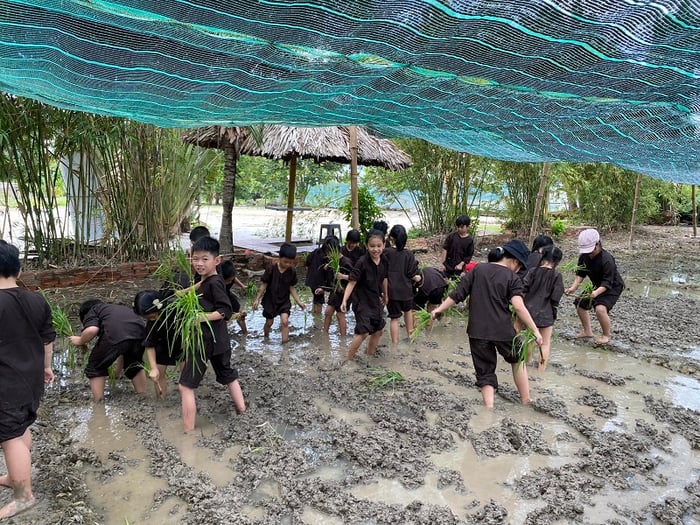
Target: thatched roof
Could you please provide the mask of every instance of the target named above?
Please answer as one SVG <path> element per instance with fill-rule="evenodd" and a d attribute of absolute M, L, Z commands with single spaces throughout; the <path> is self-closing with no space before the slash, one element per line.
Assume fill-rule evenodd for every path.
<path fill-rule="evenodd" d="M 222 149 L 229 145 L 237 144 L 240 154 L 265 157 L 271 159 L 288 161 L 293 157 L 314 160 L 318 162 L 328 161 L 348 164 L 350 160 L 349 128 L 341 126 L 312 128 L 275 125 L 264 125 L 262 129 L 262 144 L 258 144 L 255 138 L 246 128 L 234 127 L 210 126 L 189 131 L 183 135 L 183 141 L 204 147 Z M 376 137 L 363 128 L 357 127 L 357 163 L 366 166 L 378 166 L 393 170 L 405 169 L 412 164 L 412 159 L 389 140 Z"/>

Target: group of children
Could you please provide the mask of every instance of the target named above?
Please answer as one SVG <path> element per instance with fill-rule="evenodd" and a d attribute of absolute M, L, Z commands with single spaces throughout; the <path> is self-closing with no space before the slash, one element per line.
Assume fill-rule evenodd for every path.
<path fill-rule="evenodd" d="M 403 315 L 410 336 L 413 310 L 426 305 L 433 320 L 457 303 L 469 299 L 468 337 L 476 378 L 485 405 L 492 408 L 498 384 L 496 369 L 498 353 L 511 365 L 514 381 L 523 404 L 530 402 L 527 368 L 519 362 L 512 342 L 520 326 L 528 327 L 541 351 L 540 367 L 546 367 L 549 357 L 552 329 L 562 294 L 572 295 L 587 276 L 594 288 L 574 300 L 584 330 L 577 337 L 594 337 L 588 312 L 592 307 L 603 331 L 595 344 L 606 344 L 612 335 L 609 314 L 625 286 L 611 254 L 603 249 L 597 230 L 587 229 L 578 235 L 579 257 L 575 281 L 565 290 L 561 274 L 555 270 L 563 255 L 545 235 L 537 238 L 531 251 L 518 239 L 490 251 L 487 264 L 471 262 L 475 246 L 468 232 L 469 218 L 459 217 L 456 234 L 444 241 L 442 268 L 419 268 L 412 251 L 406 249 L 407 232 L 399 224 L 390 229 L 388 244 L 383 230 L 375 228 L 366 233 L 366 250 L 360 249 L 360 233 L 350 230 L 342 247 L 336 238 L 326 239 L 320 253 L 309 258 L 308 281 L 315 298 L 313 304 L 323 308 L 325 292 L 330 292 L 323 326 L 327 332 L 334 314 L 341 334 L 346 332 L 345 314 L 351 307 L 355 315 L 354 335 L 347 356 L 352 359 L 367 338 L 367 354 L 375 353 L 385 325 L 384 308 L 388 310 L 392 342 L 398 340 L 399 320 Z M 137 393 L 146 392 L 146 372 L 141 365 L 145 348 L 149 372 L 159 397 L 166 395 L 166 367 L 180 364 L 179 388 L 184 430 L 193 430 L 197 411 L 195 393 L 210 362 L 219 383 L 226 386 L 238 414 L 247 410 L 237 371 L 231 364 L 231 343 L 227 325 L 239 305 L 229 289 L 233 283 L 244 286 L 221 260 L 218 241 L 205 234 L 193 243 L 190 254 L 195 281 L 182 283 L 184 292 L 195 289 L 202 312 L 202 348 L 182 356 L 167 304 L 181 292 L 170 290 L 145 290 L 136 295 L 133 309 L 92 299 L 80 305 L 81 334 L 68 339 L 72 345 L 83 346 L 97 338 L 85 368 L 94 400 L 102 400 L 109 367 L 122 356 L 125 375 L 131 380 Z M 13 500 L 0 509 L 0 520 L 12 516 L 36 504 L 31 488 L 31 427 L 46 383 L 54 379 L 51 364 L 55 334 L 50 307 L 41 295 L 16 285 L 20 272 L 19 249 L 0 239 L 0 321 L 4 329 L 0 347 L 0 438 L 8 473 L 0 477 L 0 485 L 14 490 Z M 264 335 L 268 337 L 274 318 L 280 317 L 283 342 L 288 340 L 291 296 L 301 309 L 306 307 L 297 294 L 296 247 L 286 244 L 280 248 L 279 259 L 266 269 L 253 308 L 262 304 L 265 320 Z M 447 285 L 445 273 L 461 276 L 458 287 L 443 300 Z"/>

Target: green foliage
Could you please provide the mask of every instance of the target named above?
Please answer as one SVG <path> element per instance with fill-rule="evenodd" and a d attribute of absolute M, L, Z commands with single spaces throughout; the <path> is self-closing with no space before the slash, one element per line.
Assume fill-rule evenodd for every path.
<path fill-rule="evenodd" d="M 491 173 L 493 160 L 466 153 L 457 152 L 419 139 L 399 139 L 394 142 L 413 158 L 413 165 L 406 170 L 395 172 L 372 168 L 366 170 L 366 181 L 372 184 L 375 189 L 384 195 L 394 197 L 405 191 L 410 195 L 419 217 L 421 227 L 428 232 L 437 233 L 444 233 L 452 229 L 455 217 L 464 214 L 478 217 L 482 192 L 494 191 Z"/>
<path fill-rule="evenodd" d="M 410 337 L 410 341 L 414 342 L 417 338 L 426 328 L 430 326 L 431 320 L 432 320 L 431 313 L 422 308 L 414 311 L 414 329 Z"/>
<path fill-rule="evenodd" d="M 172 319 L 172 323 L 169 327 L 173 334 L 172 341 L 180 340 L 182 351 L 185 361 L 189 361 L 195 366 L 198 358 L 206 363 L 206 351 L 204 343 L 204 334 L 202 325 L 206 325 L 206 329 L 212 330 L 209 321 L 202 321 L 206 313 L 201 307 L 197 293 L 193 286 L 176 294 L 174 298 L 167 305 L 163 312 L 165 318 Z"/>
<path fill-rule="evenodd" d="M 525 328 L 516 334 L 512 342 L 512 352 L 518 354 L 518 358 L 517 363 L 518 367 L 522 364 L 528 361 L 531 348 L 536 342 L 536 337 L 530 328 Z"/>
<path fill-rule="evenodd" d="M 526 163 L 502 161 L 494 161 L 494 174 L 496 179 L 501 182 L 502 186 L 499 190 L 506 204 L 507 226 L 516 231 L 528 231 L 535 211 L 535 205 L 541 177 L 542 165 L 534 163 Z M 540 224 L 544 216 L 544 209 L 537 211 L 540 215 Z M 548 202 L 549 198 L 545 197 L 544 202 Z"/>
<path fill-rule="evenodd" d="M 378 205 L 368 186 L 360 186 L 358 189 L 358 205 L 360 232 L 364 237 L 371 228 L 374 222 L 382 218 L 382 210 Z M 352 201 L 350 195 L 342 206 L 341 210 L 346 221 L 351 222 L 352 216 Z"/>
<path fill-rule="evenodd" d="M 74 331 L 67 314 L 61 307 L 51 302 L 43 290 L 39 290 L 39 291 L 46 301 L 50 308 L 52 317 L 52 325 L 58 336 L 63 337 L 68 337 L 74 335 Z"/>
<path fill-rule="evenodd" d="M 566 225 L 564 221 L 560 219 L 554 219 L 551 224 L 551 228 L 552 234 L 555 239 L 559 239 L 566 229 Z"/>

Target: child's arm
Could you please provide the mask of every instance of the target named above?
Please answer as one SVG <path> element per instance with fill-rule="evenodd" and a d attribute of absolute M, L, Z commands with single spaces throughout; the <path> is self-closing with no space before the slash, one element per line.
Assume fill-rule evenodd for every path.
<path fill-rule="evenodd" d="M 150 370 L 149 373 L 149 378 L 154 381 L 157 381 L 159 378 L 159 372 L 156 360 L 156 353 L 154 347 L 148 347 L 145 349 Z"/>
<path fill-rule="evenodd" d="M 44 382 L 49 383 L 53 382 L 54 378 L 54 374 L 52 368 L 53 346 L 53 342 L 49 342 L 44 344 Z"/>
<path fill-rule="evenodd" d="M 345 289 L 342 302 L 340 308 L 343 313 L 347 312 L 347 301 L 350 297 L 356 285 L 357 281 L 349 281 Z"/>
<path fill-rule="evenodd" d="M 441 304 L 431 312 L 431 319 L 436 319 L 438 315 L 442 314 L 444 312 L 458 303 L 448 296 L 449 297 L 445 298 Z"/>
<path fill-rule="evenodd" d="M 258 292 L 252 306 L 253 310 L 257 310 L 258 306 L 259 306 L 260 300 L 264 294 L 267 288 L 268 284 L 267 282 L 261 282 L 261 284 L 258 290 Z"/>
<path fill-rule="evenodd" d="M 385 306 L 388 305 L 389 301 L 388 284 L 388 279 L 384 278 L 382 282 L 382 302 Z"/>
<path fill-rule="evenodd" d="M 290 286 L 290 294 L 293 298 L 298 306 L 303 310 L 305 309 L 306 305 L 301 301 L 299 297 L 295 286 Z"/>
<path fill-rule="evenodd" d="M 541 334 L 525 305 L 522 296 L 516 295 L 511 298 L 511 303 L 515 312 L 516 312 L 518 318 L 532 331 L 536 338 L 536 343 L 538 346 L 542 344 L 542 338 Z"/>
<path fill-rule="evenodd" d="M 577 275 L 576 276 L 571 286 L 572 287 L 567 288 L 564 292 L 567 296 L 573 294 L 584 279 L 584 277 Z"/>
<path fill-rule="evenodd" d="M 99 327 L 95 326 L 89 326 L 83 329 L 80 336 L 69 336 L 69 342 L 75 346 L 80 346 L 85 345 L 99 335 Z"/>
<path fill-rule="evenodd" d="M 234 284 L 243 289 L 247 286 L 246 285 L 236 277 L 234 277 Z"/>

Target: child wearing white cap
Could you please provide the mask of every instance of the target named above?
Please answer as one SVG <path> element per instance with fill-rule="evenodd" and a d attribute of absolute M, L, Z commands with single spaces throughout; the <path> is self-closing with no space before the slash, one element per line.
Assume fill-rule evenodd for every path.
<path fill-rule="evenodd" d="M 572 295 L 587 276 L 595 288 L 588 294 L 579 296 L 574 301 L 583 329 L 576 337 L 581 338 L 594 338 L 590 316 L 588 311 L 593 307 L 602 331 L 602 336 L 595 340 L 593 344 L 600 345 L 607 344 L 612 336 L 611 322 L 609 313 L 619 298 L 624 288 L 624 282 L 618 271 L 615 260 L 609 252 L 603 249 L 598 231 L 594 229 L 585 229 L 578 236 L 579 258 L 578 263 L 579 269 L 572 285 L 564 291 L 568 295 Z"/>

